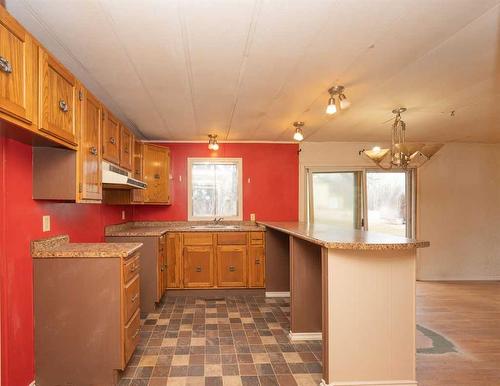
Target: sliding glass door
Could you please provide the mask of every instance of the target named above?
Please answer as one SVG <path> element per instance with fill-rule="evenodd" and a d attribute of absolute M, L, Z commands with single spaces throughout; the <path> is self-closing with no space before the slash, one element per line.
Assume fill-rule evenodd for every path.
<path fill-rule="evenodd" d="M 310 222 L 331 224 L 342 228 L 371 230 L 375 232 L 410 237 L 414 234 L 413 230 L 414 216 L 414 174 L 409 171 L 386 171 L 369 169 L 347 170 L 307 169 L 307 217 Z"/>

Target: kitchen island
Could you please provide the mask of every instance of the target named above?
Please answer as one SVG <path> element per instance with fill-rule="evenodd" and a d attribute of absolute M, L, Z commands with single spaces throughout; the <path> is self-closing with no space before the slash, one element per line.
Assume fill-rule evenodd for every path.
<path fill-rule="evenodd" d="M 265 288 L 272 293 L 290 291 L 290 339 L 295 340 L 308 340 L 323 339 L 323 385 L 401 386 L 417 385 L 415 370 L 415 312 L 416 252 L 417 248 L 430 246 L 429 242 L 356 230 L 339 229 L 325 224 L 312 224 L 297 222 L 258 222 L 266 228 L 266 250 L 269 280 L 279 285 L 273 289 Z"/>

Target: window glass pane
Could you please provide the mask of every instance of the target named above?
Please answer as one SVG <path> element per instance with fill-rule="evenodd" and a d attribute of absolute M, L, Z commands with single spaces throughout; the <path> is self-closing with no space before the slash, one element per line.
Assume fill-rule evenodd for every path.
<path fill-rule="evenodd" d="M 346 228 L 356 228 L 356 195 L 356 176 L 354 172 L 332 172 L 330 173 L 312 173 L 313 195 L 313 221 L 317 223 L 326 223 Z"/>
<path fill-rule="evenodd" d="M 238 172 L 238 163 L 199 162 L 192 164 L 191 177 L 192 201 L 192 216 L 197 217 L 234 217 L 239 215 L 239 198 L 238 183 L 239 179 Z"/>
<path fill-rule="evenodd" d="M 401 236 L 406 236 L 406 212 L 406 174 L 403 172 L 367 172 L 367 179 L 368 222 L 368 229 L 375 232 L 386 233 Z"/>

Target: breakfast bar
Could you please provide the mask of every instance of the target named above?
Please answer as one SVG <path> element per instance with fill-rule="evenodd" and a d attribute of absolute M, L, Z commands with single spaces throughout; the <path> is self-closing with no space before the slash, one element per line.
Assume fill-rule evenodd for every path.
<path fill-rule="evenodd" d="M 362 385 L 367 386 L 399 386 L 417 385 L 415 370 L 415 316 L 416 252 L 417 248 L 430 246 L 429 242 L 357 230 L 340 229 L 326 224 L 313 224 L 298 222 L 260 222 L 266 229 L 266 254 L 268 261 L 267 275 L 268 291 L 275 293 L 290 291 L 290 337 L 292 341 L 322 339 L 323 385 L 346 386 Z M 278 270 L 277 266 L 291 268 Z"/>

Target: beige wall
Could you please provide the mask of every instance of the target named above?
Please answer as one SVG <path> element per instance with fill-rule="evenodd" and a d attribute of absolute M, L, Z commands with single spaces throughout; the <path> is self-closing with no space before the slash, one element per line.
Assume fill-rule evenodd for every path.
<path fill-rule="evenodd" d="M 423 280 L 463 280 L 500 279 L 500 144 L 489 145 L 483 144 L 448 144 L 419 170 L 417 232 L 419 238 L 431 241 L 431 247 L 419 251 L 417 270 L 417 278 Z M 358 155 L 358 150 L 384 144 L 331 142 L 317 143 L 301 143 L 299 179 L 299 218 L 304 221 L 305 207 L 305 184 L 304 179 L 306 167 L 355 167 L 374 166 L 371 162 Z"/>
<path fill-rule="evenodd" d="M 500 280 L 500 144 L 448 144 L 429 162 L 418 170 L 418 237 L 431 241 L 431 247 L 420 251 L 417 266 L 417 278 L 423 280 Z"/>

